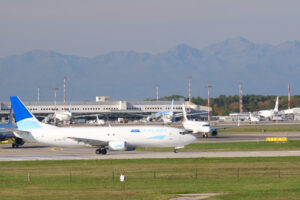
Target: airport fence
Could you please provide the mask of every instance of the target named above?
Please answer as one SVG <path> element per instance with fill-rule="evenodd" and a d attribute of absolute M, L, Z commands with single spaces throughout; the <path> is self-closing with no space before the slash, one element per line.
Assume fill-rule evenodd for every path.
<path fill-rule="evenodd" d="M 205 178 L 234 178 L 232 177 L 240 178 L 247 177 L 245 178 L 268 177 L 277 177 L 279 178 L 300 176 L 300 168 L 216 168 L 212 169 L 206 168 L 196 168 L 192 169 L 171 169 L 163 170 L 159 169 L 150 171 L 133 171 L 127 170 L 128 171 L 117 170 L 112 171 L 113 177 L 115 177 L 123 172 L 128 178 L 133 177 L 141 177 L 149 179 L 149 178 L 158 179 L 187 178 L 195 179 L 200 178 L 198 179 Z"/>
<path fill-rule="evenodd" d="M 80 180 L 92 181 L 92 182 L 105 180 L 106 182 L 115 183 L 120 182 L 120 174 L 124 174 L 126 178 L 126 182 L 130 180 L 143 180 L 147 181 L 156 180 L 171 180 L 190 179 L 188 180 L 197 179 L 228 179 L 226 178 L 234 179 L 238 179 L 273 178 L 277 178 L 300 177 L 300 168 L 250 168 L 252 167 L 246 168 L 199 168 L 198 167 L 185 169 L 185 168 L 162 169 L 150 170 L 138 170 L 118 169 L 106 170 L 99 173 L 99 171 L 93 172 L 89 170 L 74 171 L 70 170 L 63 173 L 59 172 L 59 174 L 53 173 L 53 177 L 52 182 L 59 181 L 74 183 Z M 26 170 L 25 174 L 27 182 L 31 182 L 43 178 L 40 176 L 46 176 L 45 180 L 49 181 L 49 175 L 42 175 L 38 172 Z"/>

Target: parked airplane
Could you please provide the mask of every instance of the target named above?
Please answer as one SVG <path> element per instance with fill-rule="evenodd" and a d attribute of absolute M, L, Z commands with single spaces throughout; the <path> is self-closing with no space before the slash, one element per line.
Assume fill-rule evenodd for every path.
<path fill-rule="evenodd" d="M 169 111 L 159 112 L 156 113 L 147 117 L 147 121 L 162 121 L 164 123 L 169 123 L 173 122 L 174 118 L 176 117 L 180 117 L 184 114 L 180 113 L 175 114 L 174 111 L 174 99 L 172 99 L 172 101 L 171 106 Z M 197 115 L 202 114 L 207 112 L 200 112 L 198 113 L 192 113 L 187 115 Z"/>
<path fill-rule="evenodd" d="M 174 99 L 172 99 L 172 101 L 171 106 L 169 111 L 159 112 L 156 113 L 147 117 L 147 121 L 162 121 L 164 123 L 171 123 L 174 116 L 174 111 L 173 113 L 174 105 Z"/>
<path fill-rule="evenodd" d="M 72 118 L 72 113 L 69 111 L 58 111 L 60 112 L 55 112 L 53 116 L 56 120 L 58 120 L 62 122 L 70 122 Z"/>
<path fill-rule="evenodd" d="M 171 127 L 151 126 L 129 126 L 107 127 L 58 127 L 42 123 L 37 120 L 24 105 L 18 97 L 12 96 L 10 99 L 15 115 L 15 117 L 18 128 L 14 133 L 16 136 L 32 142 L 36 142 L 54 146 L 71 147 L 88 146 L 95 147 L 97 154 L 107 154 L 107 149 L 112 151 L 125 150 L 135 150 L 136 147 L 174 147 L 174 152 L 177 153 L 178 149 L 182 148 L 186 145 L 191 143 L 197 139 L 185 130 Z"/>
<path fill-rule="evenodd" d="M 209 135 L 210 134 L 212 136 L 217 136 L 218 132 L 218 129 L 224 129 L 236 127 L 238 126 L 217 127 L 215 128 L 211 127 L 209 122 L 201 121 L 193 121 L 188 119 L 187 116 L 185 106 L 183 103 L 183 118 L 184 116 L 183 123 L 183 127 L 188 130 L 190 130 L 194 133 L 201 133 L 203 138 L 207 138 Z"/>
<path fill-rule="evenodd" d="M 249 119 L 250 123 L 254 122 L 252 123 L 256 123 L 260 122 L 260 116 L 254 116 L 250 111 L 249 115 Z"/>
<path fill-rule="evenodd" d="M 15 129 L 15 126 L 12 121 L 12 111 L 11 109 L 9 116 L 8 123 L 0 123 L 0 141 L 4 141 L 9 139 L 13 139 L 14 141 L 14 143 L 12 145 L 13 148 L 17 148 L 22 145 L 24 144 L 24 140 L 20 138 L 16 137 L 15 136 L 11 130 Z"/>
<path fill-rule="evenodd" d="M 272 120 L 273 117 L 277 116 L 278 112 L 279 104 L 279 97 L 277 96 L 275 105 L 274 109 L 264 110 L 260 110 L 258 113 L 258 115 L 266 119 Z"/>

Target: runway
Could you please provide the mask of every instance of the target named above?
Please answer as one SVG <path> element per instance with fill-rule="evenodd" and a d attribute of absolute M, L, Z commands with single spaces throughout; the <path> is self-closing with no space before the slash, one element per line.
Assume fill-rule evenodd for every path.
<path fill-rule="evenodd" d="M 169 152 L 145 152 L 141 151 L 119 152 L 110 152 L 106 155 L 99 155 L 95 154 L 93 148 L 60 148 L 44 147 L 40 146 L 39 148 L 33 147 L 21 148 L 17 149 L 1 148 L 0 155 L 0 161 L 22 161 L 45 160 L 84 160 L 119 159 L 138 159 L 161 158 L 209 158 L 232 157 L 265 157 L 288 156 L 300 156 L 300 151 L 243 151 L 221 152 L 181 152 L 177 153 Z"/>

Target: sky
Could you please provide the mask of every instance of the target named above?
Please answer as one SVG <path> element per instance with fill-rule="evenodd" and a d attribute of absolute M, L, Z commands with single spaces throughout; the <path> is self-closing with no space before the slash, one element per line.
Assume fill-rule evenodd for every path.
<path fill-rule="evenodd" d="M 278 44 L 288 40 L 300 40 L 300 1 L 294 0 L 253 0 L 249 1 L 237 0 L 155 0 L 148 1 L 140 0 L 112 0 L 108 1 L 93 0 L 0 0 L 0 57 L 4 57 L 17 54 L 21 54 L 33 50 L 52 50 L 65 54 L 89 57 L 100 55 L 113 51 L 124 51 L 133 50 L 139 52 L 159 53 L 167 50 L 179 44 L 184 43 L 200 49 L 232 37 L 242 36 L 253 42 L 260 43 Z"/>

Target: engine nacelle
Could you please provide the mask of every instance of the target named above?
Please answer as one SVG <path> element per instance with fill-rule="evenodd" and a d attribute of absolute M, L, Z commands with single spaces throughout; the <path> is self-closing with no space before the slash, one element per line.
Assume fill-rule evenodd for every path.
<path fill-rule="evenodd" d="M 15 144 L 21 146 L 25 143 L 23 139 L 19 138 L 15 138 L 14 141 Z"/>
<path fill-rule="evenodd" d="M 108 146 L 109 150 L 114 151 L 119 151 L 126 150 L 126 142 L 122 141 L 112 141 L 110 142 L 109 142 Z"/>
<path fill-rule="evenodd" d="M 211 132 L 212 137 L 213 136 L 217 136 L 218 134 L 217 130 L 215 130 Z"/>

